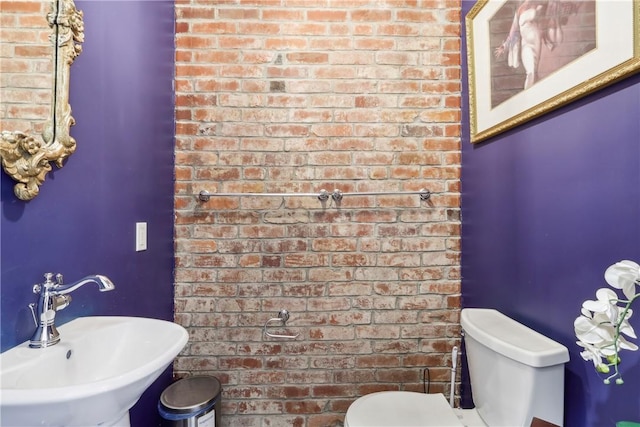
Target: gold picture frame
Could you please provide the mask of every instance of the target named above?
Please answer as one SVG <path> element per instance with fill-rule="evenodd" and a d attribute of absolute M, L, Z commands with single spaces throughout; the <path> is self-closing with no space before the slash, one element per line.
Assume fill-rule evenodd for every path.
<path fill-rule="evenodd" d="M 466 26 L 471 142 L 476 143 L 487 139 L 524 123 L 639 71 L 640 67 L 640 0 L 479 0 L 466 15 Z"/>

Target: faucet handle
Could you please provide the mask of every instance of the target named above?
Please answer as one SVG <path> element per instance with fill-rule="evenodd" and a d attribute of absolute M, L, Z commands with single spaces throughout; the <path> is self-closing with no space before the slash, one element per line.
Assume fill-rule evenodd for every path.
<path fill-rule="evenodd" d="M 31 303 L 27 306 L 29 306 L 33 319 L 35 325 L 38 326 L 38 323 L 35 310 L 36 305 L 35 303 Z"/>
<path fill-rule="evenodd" d="M 34 286 L 33 284 L 32 291 L 35 295 L 36 294 L 40 293 L 42 286 L 39 284 L 35 284 Z"/>
<path fill-rule="evenodd" d="M 54 273 L 49 272 L 44 274 L 45 282 L 41 285 L 46 289 L 54 289 L 59 286 L 61 286 L 63 282 L 63 278 L 62 274 L 59 273 L 54 275 Z M 55 282 L 54 280 L 55 277 Z"/>

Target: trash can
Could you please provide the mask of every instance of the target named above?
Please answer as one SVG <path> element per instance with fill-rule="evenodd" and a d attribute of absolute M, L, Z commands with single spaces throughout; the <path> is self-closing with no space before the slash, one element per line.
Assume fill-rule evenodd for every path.
<path fill-rule="evenodd" d="M 162 392 L 158 405 L 158 409 L 162 419 L 162 427 L 220 427 L 221 401 L 221 394 L 222 388 L 218 379 L 210 376 L 194 376 L 181 379 L 172 384 Z"/>

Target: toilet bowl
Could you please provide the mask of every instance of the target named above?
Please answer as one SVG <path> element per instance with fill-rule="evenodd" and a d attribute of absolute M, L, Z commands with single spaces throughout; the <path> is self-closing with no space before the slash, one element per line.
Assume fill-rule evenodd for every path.
<path fill-rule="evenodd" d="M 465 334 L 466 351 L 475 408 L 471 410 L 452 409 L 443 394 L 428 394 L 404 391 L 386 391 L 369 394 L 356 399 L 348 408 L 345 418 L 345 427 L 446 427 L 450 426 L 471 427 L 492 426 L 529 427 L 534 417 L 562 427 L 564 410 L 564 365 L 569 359 L 567 348 L 495 310 L 489 309 L 462 309 L 461 324 Z"/>
<path fill-rule="evenodd" d="M 448 427 L 453 426 L 457 427 L 470 426 L 478 427 L 485 426 L 477 415 L 473 416 L 474 410 L 461 410 L 451 408 L 444 395 L 440 394 L 428 394 L 404 391 L 385 391 L 368 394 L 358 399 L 349 407 L 345 419 L 344 427 Z M 474 420 L 475 424 L 469 423 L 469 419 Z"/>

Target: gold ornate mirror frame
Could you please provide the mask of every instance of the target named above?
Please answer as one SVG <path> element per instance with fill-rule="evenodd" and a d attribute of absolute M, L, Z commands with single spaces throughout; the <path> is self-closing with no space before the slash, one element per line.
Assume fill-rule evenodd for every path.
<path fill-rule="evenodd" d="M 82 50 L 81 44 L 84 40 L 84 25 L 82 12 L 76 9 L 73 0 L 53 0 L 47 18 L 48 24 L 52 31 L 50 38 L 53 49 L 53 73 L 52 106 L 49 118 L 40 138 L 18 131 L 2 131 L 0 135 L 0 155 L 4 171 L 15 180 L 14 193 L 19 199 L 27 201 L 38 195 L 40 186 L 44 181 L 47 173 L 52 170 L 51 163 L 55 163 L 58 168 L 62 167 L 65 159 L 75 151 L 76 141 L 70 134 L 70 127 L 75 124 L 69 102 L 69 90 L 70 66 Z"/>

